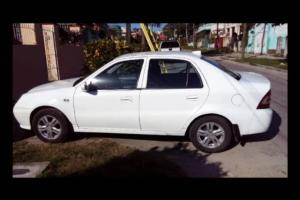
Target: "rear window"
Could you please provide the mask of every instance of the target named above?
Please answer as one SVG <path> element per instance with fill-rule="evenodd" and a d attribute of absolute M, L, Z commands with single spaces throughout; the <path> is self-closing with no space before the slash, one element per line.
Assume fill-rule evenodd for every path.
<path fill-rule="evenodd" d="M 202 61 L 203 60 L 220 69 L 231 76 L 237 80 L 240 80 L 241 76 L 240 74 L 232 71 L 228 69 L 219 63 L 215 61 L 207 59 L 207 58 L 202 56 L 201 59 L 202 57 Z"/>
<path fill-rule="evenodd" d="M 168 41 L 166 42 L 162 42 L 161 47 L 162 48 L 179 48 L 179 43 L 176 41 Z"/>

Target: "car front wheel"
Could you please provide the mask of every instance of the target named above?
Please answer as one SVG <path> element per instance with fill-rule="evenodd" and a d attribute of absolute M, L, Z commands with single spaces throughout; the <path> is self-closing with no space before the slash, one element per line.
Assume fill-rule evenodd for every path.
<path fill-rule="evenodd" d="M 229 146 L 232 139 L 232 132 L 230 124 L 223 118 L 222 117 L 214 116 L 206 116 L 195 121 L 192 125 L 190 129 L 189 136 L 191 141 L 197 149 L 198 149 L 204 152 L 211 153 L 220 152 L 225 150 Z"/>
<path fill-rule="evenodd" d="M 45 142 L 52 143 L 57 143 L 64 142 L 67 138 L 71 131 L 71 129 L 65 116 L 59 111 L 51 108 L 46 108 L 48 109 L 43 109 L 39 111 L 33 116 L 32 123 L 32 129 L 34 133 L 38 136 L 38 138 Z"/>

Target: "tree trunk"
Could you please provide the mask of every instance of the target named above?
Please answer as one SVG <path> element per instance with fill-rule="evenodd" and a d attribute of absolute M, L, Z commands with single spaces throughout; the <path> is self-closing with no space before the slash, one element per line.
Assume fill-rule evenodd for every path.
<path fill-rule="evenodd" d="M 142 36 L 141 41 L 142 50 L 145 51 L 146 47 L 145 45 L 146 45 L 145 37 L 143 31 L 141 35 Z"/>
<path fill-rule="evenodd" d="M 130 44 L 131 42 L 131 24 L 130 23 L 126 23 L 126 38 L 127 44 Z"/>
<path fill-rule="evenodd" d="M 188 44 L 189 43 L 188 36 L 188 23 L 186 23 L 185 33 L 186 35 L 186 43 Z"/>
<path fill-rule="evenodd" d="M 264 42 L 265 34 L 266 24 L 267 26 L 266 22 L 264 25 L 262 38 L 261 45 L 261 50 L 260 55 L 264 54 L 263 53 Z"/>
<path fill-rule="evenodd" d="M 245 50 L 247 46 L 248 40 L 248 27 L 247 23 L 243 23 L 243 35 L 241 47 L 241 58 L 244 59 L 245 55 Z"/>
<path fill-rule="evenodd" d="M 217 43 L 216 41 L 217 46 L 216 46 L 218 50 L 219 48 L 219 23 L 217 23 L 217 37 L 216 35 Z"/>
<path fill-rule="evenodd" d="M 193 45 L 195 49 L 196 47 L 196 35 L 195 24 L 193 24 Z"/>

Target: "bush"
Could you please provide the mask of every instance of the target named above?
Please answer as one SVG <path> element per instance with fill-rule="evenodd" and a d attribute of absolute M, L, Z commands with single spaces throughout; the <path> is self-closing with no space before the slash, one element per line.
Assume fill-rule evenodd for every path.
<path fill-rule="evenodd" d="M 92 72 L 102 67 L 102 66 L 116 57 L 123 54 L 128 53 L 133 51 L 133 49 L 125 44 L 123 41 L 115 41 L 108 39 L 101 39 L 88 43 L 84 46 L 84 50 L 85 66 L 90 72 Z"/>

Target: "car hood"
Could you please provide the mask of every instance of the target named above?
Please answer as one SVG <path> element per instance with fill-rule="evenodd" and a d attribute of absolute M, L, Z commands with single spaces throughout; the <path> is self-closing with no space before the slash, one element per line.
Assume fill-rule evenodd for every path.
<path fill-rule="evenodd" d="M 55 81 L 49 83 L 43 84 L 33 88 L 27 92 L 29 93 L 41 91 L 43 91 L 57 89 L 72 87 L 75 81 L 82 77 L 75 77 L 77 78 L 72 78 L 63 80 Z"/>

